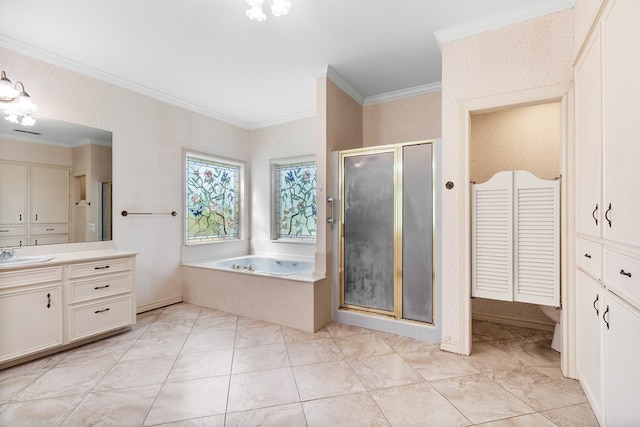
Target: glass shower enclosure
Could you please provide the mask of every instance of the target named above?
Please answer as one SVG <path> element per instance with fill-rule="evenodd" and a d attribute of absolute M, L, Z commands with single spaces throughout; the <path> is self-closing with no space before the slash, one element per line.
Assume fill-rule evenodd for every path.
<path fill-rule="evenodd" d="M 418 142 L 371 148 L 342 151 L 339 155 L 340 167 L 341 214 L 340 259 L 340 308 L 412 321 L 432 324 L 434 317 L 434 273 L 433 269 L 434 239 L 433 146 L 430 141 Z"/>

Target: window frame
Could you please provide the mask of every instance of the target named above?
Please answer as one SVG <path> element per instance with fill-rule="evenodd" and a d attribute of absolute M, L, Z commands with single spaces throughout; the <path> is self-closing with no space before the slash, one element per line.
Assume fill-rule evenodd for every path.
<path fill-rule="evenodd" d="M 187 149 L 183 149 L 182 164 L 182 185 L 183 191 L 182 204 L 184 217 L 184 221 L 182 226 L 183 232 L 183 243 L 187 246 L 195 246 L 209 244 L 218 244 L 226 242 L 236 242 L 244 240 L 248 217 L 246 210 L 245 198 L 247 178 L 247 166 L 245 161 Z M 235 237 L 206 237 L 199 239 L 189 239 L 189 233 L 188 229 L 189 221 L 189 196 L 187 174 L 188 167 L 187 162 L 189 158 L 203 161 L 204 162 L 211 162 L 238 168 L 237 203 L 237 232 Z"/>
<path fill-rule="evenodd" d="M 279 214 L 279 199 L 280 195 L 279 188 L 279 180 L 278 169 L 284 166 L 306 163 L 313 163 L 316 169 L 316 178 L 317 176 L 317 169 L 318 163 L 315 155 L 310 155 L 273 159 L 269 160 L 271 185 L 270 192 L 270 207 L 271 241 L 275 243 L 281 242 L 301 244 L 316 244 L 317 238 L 317 214 L 316 217 L 316 234 L 312 237 L 307 236 L 302 237 L 290 236 L 292 237 L 281 236 L 279 232 L 280 219 Z M 317 209 L 318 200 L 317 195 L 317 186 L 316 184 L 314 201 Z"/>

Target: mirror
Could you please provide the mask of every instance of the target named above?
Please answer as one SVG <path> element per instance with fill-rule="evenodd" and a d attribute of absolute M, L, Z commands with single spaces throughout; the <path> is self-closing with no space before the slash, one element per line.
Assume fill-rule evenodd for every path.
<path fill-rule="evenodd" d="M 85 242 L 111 240 L 112 132 L 35 116 L 36 122 L 35 126 L 27 127 L 0 119 L 0 247 Z"/>

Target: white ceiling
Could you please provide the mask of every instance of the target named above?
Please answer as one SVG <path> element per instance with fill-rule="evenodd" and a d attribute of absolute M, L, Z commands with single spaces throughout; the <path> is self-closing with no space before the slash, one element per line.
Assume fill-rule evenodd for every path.
<path fill-rule="evenodd" d="M 441 42 L 570 7 L 576 0 L 292 0 L 292 10 L 287 16 L 275 18 L 268 13 L 270 0 L 265 3 L 266 22 L 250 21 L 245 15 L 247 5 L 244 0 L 0 0 L 0 45 L 25 54 L 251 129 L 315 114 L 316 73 L 329 65 L 360 100 L 369 103 L 395 96 L 424 92 L 437 88 L 441 79 L 441 56 L 435 31 Z M 0 64 L 10 78 L 18 80 L 7 64 Z M 38 93 L 30 93 L 36 104 Z"/>

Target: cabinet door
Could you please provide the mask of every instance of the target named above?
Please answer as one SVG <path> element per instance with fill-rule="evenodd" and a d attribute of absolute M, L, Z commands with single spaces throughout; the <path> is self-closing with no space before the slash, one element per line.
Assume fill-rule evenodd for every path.
<path fill-rule="evenodd" d="M 578 270 L 576 276 L 576 330 L 577 360 L 577 374 L 584 391 L 598 420 L 602 420 L 603 387 L 602 370 L 603 349 L 602 336 L 602 322 L 601 317 L 604 312 L 604 291 L 598 283 L 584 272 Z"/>
<path fill-rule="evenodd" d="M 62 344 L 62 313 L 61 284 L 24 289 L 19 291 L 7 291 L 0 293 L 0 362 L 13 359 L 53 347 L 57 346 Z"/>
<path fill-rule="evenodd" d="M 595 237 L 600 237 L 600 226 L 602 222 L 601 182 L 601 140 L 602 124 L 601 103 L 602 99 L 601 90 L 601 59 L 600 36 L 597 30 L 591 38 L 575 69 L 575 158 L 576 180 L 576 224 L 577 232 Z"/>
<path fill-rule="evenodd" d="M 636 185 L 640 180 L 640 168 L 637 163 L 640 158 L 640 124 L 637 117 L 640 110 L 640 55 L 637 54 L 640 37 L 640 0 L 615 0 L 605 12 L 603 23 L 603 49 L 604 137 L 605 181 L 604 208 L 610 210 L 604 225 L 605 238 L 634 245 L 640 245 L 640 199 Z"/>
<path fill-rule="evenodd" d="M 27 165 L 0 162 L 0 224 L 26 224 L 27 202 L 27 179 L 28 175 L 27 170 Z"/>
<path fill-rule="evenodd" d="M 70 201 L 69 182 L 69 170 L 61 168 L 42 166 L 31 166 L 30 201 L 31 199 L 31 223 L 69 223 L 69 205 Z"/>
<path fill-rule="evenodd" d="M 640 317 L 637 312 L 620 303 L 615 296 L 608 296 L 607 301 L 606 314 L 603 319 L 607 324 L 605 340 L 606 349 L 605 358 L 605 400 L 606 426 L 626 426 L 637 425 L 640 420 L 640 407 L 639 402 L 640 388 L 640 343 L 637 339 L 640 335 Z"/>

